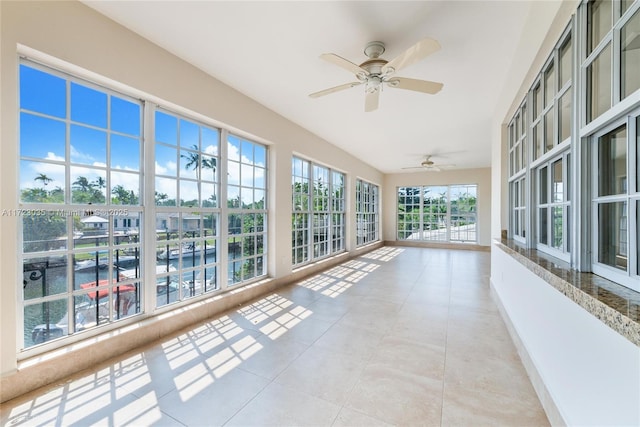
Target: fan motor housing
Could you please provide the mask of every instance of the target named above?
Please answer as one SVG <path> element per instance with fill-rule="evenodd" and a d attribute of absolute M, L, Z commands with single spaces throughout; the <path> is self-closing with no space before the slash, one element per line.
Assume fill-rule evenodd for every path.
<path fill-rule="evenodd" d="M 369 74 L 376 75 L 382 74 L 382 67 L 387 64 L 388 61 L 379 58 L 375 58 L 366 61 L 359 65 L 361 69 L 362 68 L 366 70 Z"/>

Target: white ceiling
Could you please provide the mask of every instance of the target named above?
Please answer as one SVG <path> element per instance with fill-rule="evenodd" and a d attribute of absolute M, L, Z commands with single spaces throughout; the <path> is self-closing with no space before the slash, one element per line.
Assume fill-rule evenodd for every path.
<path fill-rule="evenodd" d="M 528 18 L 531 1 L 450 1 L 353 1 L 222 2 L 218 1 L 85 1 L 88 5 L 274 111 L 385 173 L 403 172 L 403 167 L 417 166 L 426 154 L 433 154 L 435 162 L 453 164 L 458 168 L 490 167 L 491 120 L 509 73 Z M 443 48 L 427 58 L 400 71 L 399 76 L 443 82 L 445 86 L 439 94 L 431 95 L 385 87 L 381 95 L 379 110 L 364 113 L 364 92 L 361 86 L 316 99 L 308 98 L 309 93 L 356 80 L 350 73 L 318 58 L 321 53 L 332 52 L 358 64 L 367 59 L 362 51 L 368 41 L 379 40 L 386 44 L 385 59 L 390 60 L 424 37 L 437 39 Z"/>

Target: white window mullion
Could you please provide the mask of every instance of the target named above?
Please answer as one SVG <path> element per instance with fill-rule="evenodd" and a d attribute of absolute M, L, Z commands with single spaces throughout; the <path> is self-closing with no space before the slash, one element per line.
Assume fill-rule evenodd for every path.
<path fill-rule="evenodd" d="M 156 220 L 155 181 L 155 113 L 157 105 L 147 101 L 143 106 L 143 142 L 140 149 L 142 189 L 143 215 L 143 222 L 141 226 L 142 272 L 143 286 L 141 291 L 142 297 L 141 311 L 145 313 L 152 313 L 156 306 L 156 257 L 157 237 L 155 224 Z"/>
<path fill-rule="evenodd" d="M 228 194 L 227 190 L 228 178 L 228 143 L 227 141 L 229 133 L 226 129 L 220 129 L 219 184 L 219 201 L 218 205 L 220 210 L 218 228 L 218 233 L 219 243 L 217 253 L 217 260 L 218 264 L 217 273 L 217 278 L 220 290 L 226 290 L 228 286 L 228 273 L 229 269 L 228 260 L 228 224 L 229 226 L 228 216 L 230 213 L 227 207 L 227 202 Z"/>

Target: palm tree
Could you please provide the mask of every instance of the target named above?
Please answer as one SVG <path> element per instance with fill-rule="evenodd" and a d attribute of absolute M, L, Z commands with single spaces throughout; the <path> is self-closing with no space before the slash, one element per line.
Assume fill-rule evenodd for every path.
<path fill-rule="evenodd" d="M 191 152 L 185 155 L 181 155 L 180 157 L 186 159 L 187 161 L 185 165 L 185 169 L 193 168 L 195 170 L 198 181 L 200 180 L 200 156 L 198 152 L 198 147 L 195 143 L 192 147 L 192 149 L 197 152 Z"/>
<path fill-rule="evenodd" d="M 162 203 L 168 199 L 168 195 L 165 193 L 160 193 L 157 191 L 155 191 L 155 196 L 156 204 L 158 205 L 162 205 Z"/>
<path fill-rule="evenodd" d="M 81 190 L 82 192 L 86 192 L 93 189 L 93 184 L 89 182 L 87 178 L 83 176 L 79 176 L 72 184 L 77 190 Z"/>
<path fill-rule="evenodd" d="M 97 186 L 98 189 L 101 189 L 106 187 L 106 182 L 104 178 L 100 176 L 92 183 L 93 185 Z"/>
<path fill-rule="evenodd" d="M 41 181 L 44 186 L 49 185 L 47 184 L 53 181 L 53 179 L 48 177 L 46 174 L 40 173 L 35 179 L 34 177 L 34 181 Z"/>

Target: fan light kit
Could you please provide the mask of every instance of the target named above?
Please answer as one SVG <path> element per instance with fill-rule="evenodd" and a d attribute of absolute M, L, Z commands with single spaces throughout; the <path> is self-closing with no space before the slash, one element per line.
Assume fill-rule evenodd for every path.
<path fill-rule="evenodd" d="M 401 169 L 421 169 L 427 171 L 439 172 L 443 169 L 453 168 L 456 165 L 448 164 L 437 164 L 431 160 L 432 155 L 427 155 L 424 160 L 420 164 L 420 166 L 410 167 L 405 167 Z"/>
<path fill-rule="evenodd" d="M 384 83 L 389 87 L 415 91 L 431 94 L 435 94 L 442 89 L 443 83 L 399 77 L 394 76 L 396 72 L 424 58 L 440 49 L 439 43 L 435 40 L 427 38 L 420 41 L 391 61 L 379 58 L 385 51 L 385 46 L 383 42 L 375 41 L 368 43 L 363 51 L 369 59 L 361 64 L 357 65 L 333 53 L 322 54 L 320 58 L 349 71 L 355 74 L 357 81 L 341 85 L 310 94 L 310 97 L 315 98 L 364 84 L 365 92 L 365 112 L 377 110 L 379 103 L 379 95 Z"/>

